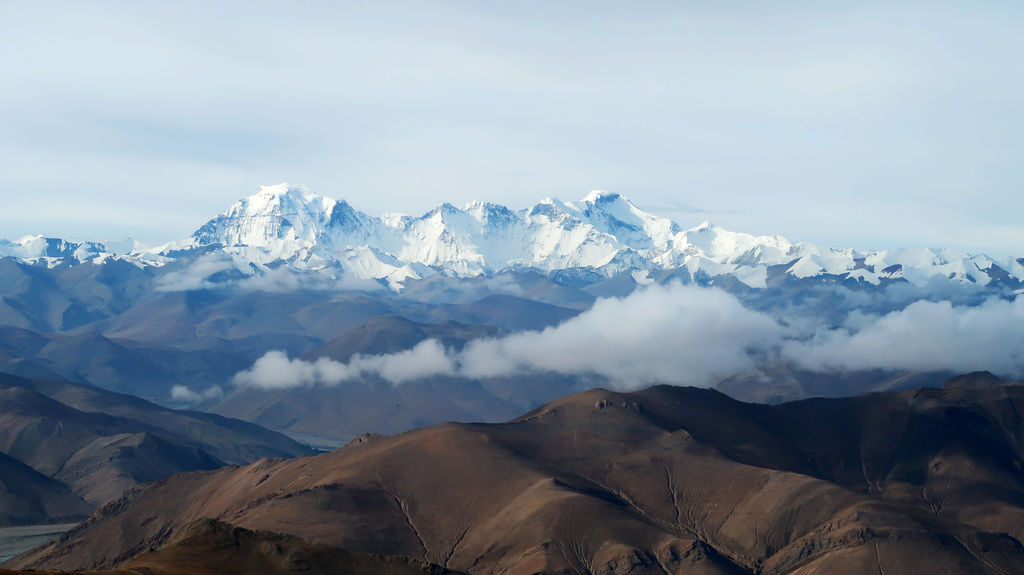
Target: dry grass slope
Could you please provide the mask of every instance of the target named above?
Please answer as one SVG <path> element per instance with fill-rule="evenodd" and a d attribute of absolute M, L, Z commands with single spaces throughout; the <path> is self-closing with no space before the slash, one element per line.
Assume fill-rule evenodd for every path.
<path fill-rule="evenodd" d="M 585 573 L 608 575 L 685 573 L 834 574 L 933 572 L 992 574 L 1024 573 L 1024 473 L 1022 467 L 1024 384 L 977 388 L 932 389 L 831 400 L 811 400 L 771 407 L 737 402 L 715 391 L 661 386 L 629 394 L 595 390 L 561 399 L 506 424 L 444 424 L 390 437 L 368 437 L 328 454 L 180 475 L 136 488 L 58 541 L 16 559 L 14 566 L 41 569 L 122 569 L 161 552 L 205 517 L 250 529 L 270 531 L 360 553 L 406 556 L 447 569 L 486 574 Z"/>

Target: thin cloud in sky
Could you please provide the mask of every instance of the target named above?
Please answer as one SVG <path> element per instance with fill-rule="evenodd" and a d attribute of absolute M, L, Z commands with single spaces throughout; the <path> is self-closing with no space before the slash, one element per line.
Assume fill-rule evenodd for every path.
<path fill-rule="evenodd" d="M 814 5 L 784 2 L 753 6 L 703 2 L 583 3 L 522 2 L 512 6 L 457 2 L 312 3 L 301 10 L 275 3 L 80 3 L 46 1 L 0 4 L 0 64 L 5 72 L 0 98 L 1 225 L 9 238 L 38 232 L 100 239 L 133 234 L 153 243 L 183 237 L 236 199 L 267 183 L 297 181 L 374 213 L 390 209 L 418 214 L 443 201 L 487 200 L 522 208 L 545 196 L 572 198 L 598 188 L 624 193 L 643 206 L 714 206 L 716 223 L 735 229 L 839 246 L 950 245 L 1024 251 L 1017 195 L 1022 176 L 1024 80 L 1012 73 L 1024 48 L 1024 4 L 873 3 Z M 103 206 L 103 213 L 82 212 L 89 203 Z M 698 223 L 685 209 L 680 224 Z"/>

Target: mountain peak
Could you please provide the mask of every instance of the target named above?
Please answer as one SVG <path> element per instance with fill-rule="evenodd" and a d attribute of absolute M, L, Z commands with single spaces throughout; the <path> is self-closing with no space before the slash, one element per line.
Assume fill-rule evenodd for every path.
<path fill-rule="evenodd" d="M 220 244 L 226 246 L 251 246 L 266 253 L 262 259 L 286 258 L 298 250 L 315 246 L 322 231 L 332 216 L 337 220 L 347 220 L 347 209 L 335 210 L 348 206 L 333 199 L 313 193 L 304 186 L 282 183 L 274 185 L 260 187 L 257 193 L 241 199 L 220 215 L 206 223 L 193 234 L 192 241 L 199 245 Z"/>
<path fill-rule="evenodd" d="M 324 206 L 335 203 L 335 200 L 322 196 L 311 191 L 303 185 L 295 185 L 287 183 L 281 183 L 275 185 L 261 186 L 256 194 L 246 197 L 242 201 L 253 206 L 258 206 L 270 204 L 284 205 L 297 203 L 306 204 L 315 203 L 318 199 Z"/>
<path fill-rule="evenodd" d="M 439 216 L 442 218 L 446 215 L 451 215 L 460 213 L 460 210 L 455 206 L 449 202 L 445 202 L 431 210 L 418 219 L 427 220 Z"/>
<path fill-rule="evenodd" d="M 304 185 L 295 185 L 284 182 L 279 184 L 269 185 L 263 185 L 259 186 L 259 190 L 256 195 L 271 195 L 276 196 L 301 194 L 306 195 L 313 195 Z"/>
<path fill-rule="evenodd" d="M 797 248 L 780 236 L 758 236 L 725 230 L 707 221 L 685 230 L 671 220 L 644 211 L 620 194 L 596 189 L 574 203 L 547 197 L 528 209 L 515 210 L 496 204 L 474 200 L 460 209 L 447 201 L 419 217 L 396 215 L 370 216 L 344 202 L 316 194 L 301 186 L 283 183 L 261 188 L 200 228 L 187 243 L 192 246 L 222 246 L 242 260 L 267 265 L 283 259 L 300 271 L 326 270 L 326 274 L 348 274 L 361 279 L 388 279 L 389 284 L 409 266 L 418 266 L 415 277 L 439 271 L 456 276 L 475 276 L 508 269 L 534 268 L 543 271 L 585 267 L 610 276 L 625 270 L 686 267 L 691 273 L 733 274 L 749 287 L 765 287 L 767 268 L 805 255 L 806 265 L 793 272 L 801 277 L 824 274 L 877 284 L 889 278 L 883 271 L 899 264 L 912 284 L 923 285 L 934 276 L 990 279 L 990 269 L 1005 269 L 1011 285 L 1024 285 L 1024 266 L 1009 263 L 997 268 L 989 259 L 968 259 L 953 254 L 907 250 L 860 255 L 852 250 L 826 250 L 806 245 Z M 20 246 L 0 245 L 0 256 L 33 253 L 66 253 L 73 248 L 46 245 L 30 251 Z"/>

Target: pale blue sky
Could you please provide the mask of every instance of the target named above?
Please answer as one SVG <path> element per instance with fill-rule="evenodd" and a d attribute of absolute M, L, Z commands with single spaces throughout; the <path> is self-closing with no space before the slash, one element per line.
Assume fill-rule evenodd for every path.
<path fill-rule="evenodd" d="M 1024 203 L 1019 198 L 1024 175 L 1024 88 L 1020 60 L 1024 50 L 1023 3 L 619 2 L 67 2 L 0 0 L 0 238 L 36 233 L 96 239 L 132 236 L 151 242 L 180 238 L 259 185 L 290 180 L 374 213 L 390 210 L 420 213 L 443 201 L 481 199 L 524 208 L 546 195 L 575 200 L 593 189 L 609 189 L 689 226 L 707 218 L 734 230 L 778 234 L 826 245 L 880 248 L 913 245 L 952 246 L 1024 256 Z"/>

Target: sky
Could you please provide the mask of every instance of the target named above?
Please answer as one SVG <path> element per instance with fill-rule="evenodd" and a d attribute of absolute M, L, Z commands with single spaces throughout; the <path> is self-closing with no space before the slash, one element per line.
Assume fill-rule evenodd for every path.
<path fill-rule="evenodd" d="M 729 229 L 833 246 L 878 249 L 906 246 L 958 247 L 998 255 L 1024 255 L 1024 203 L 1018 197 L 1024 174 L 1024 83 L 1019 60 L 1024 51 L 1024 2 L 530 2 L 438 1 L 322 2 L 132 2 L 0 0 L 0 238 L 36 234 L 98 240 L 132 237 L 154 244 L 182 237 L 262 184 L 294 182 L 377 215 L 386 210 L 420 214 L 446 200 L 458 204 L 477 199 L 523 208 L 549 196 L 572 201 L 596 188 L 621 193 L 645 209 L 690 227 L 706 219 Z"/>

